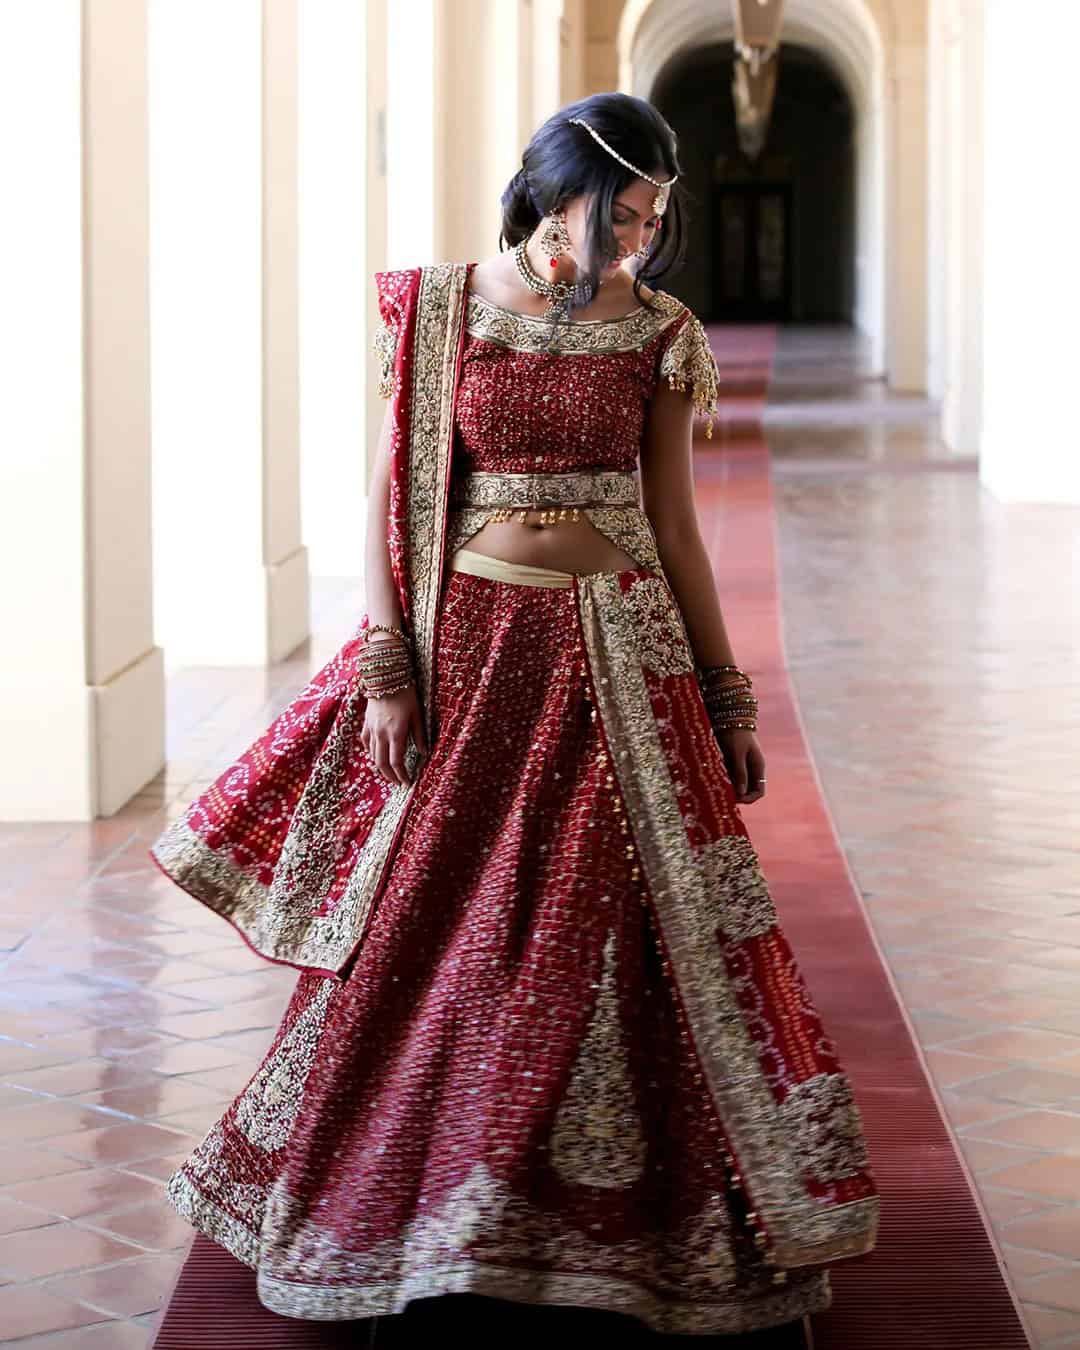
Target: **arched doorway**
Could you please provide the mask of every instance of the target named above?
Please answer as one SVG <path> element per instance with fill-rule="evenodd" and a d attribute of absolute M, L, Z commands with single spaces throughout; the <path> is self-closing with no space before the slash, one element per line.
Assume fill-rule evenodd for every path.
<path fill-rule="evenodd" d="M 731 92 L 735 55 L 732 43 L 711 44 L 673 58 L 658 76 L 650 97 L 678 133 L 687 189 L 692 193 L 692 230 L 696 245 L 679 280 L 680 295 L 702 315 L 713 320 L 750 321 L 853 322 L 855 312 L 855 113 L 846 90 L 825 60 L 807 47 L 785 44 L 780 54 L 780 72 L 765 150 L 754 160 L 744 155 L 738 143 Z"/>
<path fill-rule="evenodd" d="M 870 339 L 870 373 L 884 373 L 899 388 L 925 388 L 925 249 L 917 231 L 908 230 L 920 196 L 925 196 L 925 165 L 920 142 L 925 120 L 925 91 L 906 31 L 915 20 L 898 15 L 888 0 L 786 0 L 781 56 L 791 52 L 793 69 L 800 64 L 805 79 L 816 79 L 825 70 L 845 93 L 851 113 L 851 229 L 849 297 L 842 303 L 853 324 Z M 626 0 L 620 11 L 616 38 L 620 89 L 654 100 L 673 64 L 712 50 L 730 50 L 734 32 L 731 8 L 702 0 Z M 686 301 L 711 307 L 711 296 L 703 292 L 700 275 L 693 295 L 687 275 Z M 730 81 L 719 80 L 716 91 L 725 90 L 730 108 Z M 905 42 L 905 65 L 897 69 L 897 51 Z M 835 281 L 822 302 L 835 303 Z"/>

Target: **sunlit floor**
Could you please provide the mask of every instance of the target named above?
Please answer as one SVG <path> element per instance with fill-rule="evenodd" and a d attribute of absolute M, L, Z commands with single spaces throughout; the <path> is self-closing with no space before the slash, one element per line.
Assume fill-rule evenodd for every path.
<path fill-rule="evenodd" d="M 1080 873 L 1073 847 L 1080 821 L 1080 680 L 1076 546 L 1080 508 L 1003 506 L 981 490 L 972 464 L 945 455 L 924 400 L 892 396 L 862 374 L 861 345 L 844 329 L 783 331 L 765 418 L 775 469 L 787 654 L 827 799 L 857 879 L 1034 1326 L 1046 1346 L 1080 1345 Z M 164 1203 L 160 1184 L 242 1086 L 265 1049 L 296 974 L 258 961 L 226 926 L 149 868 L 145 844 L 245 748 L 349 632 L 363 601 L 356 583 L 319 582 L 315 593 L 316 640 L 274 671 L 182 671 L 169 682 L 169 770 L 117 816 L 93 825 L 0 826 L 0 948 L 9 949 L 0 996 L 0 1338 L 66 1350 L 123 1350 L 141 1346 L 192 1234 Z"/>

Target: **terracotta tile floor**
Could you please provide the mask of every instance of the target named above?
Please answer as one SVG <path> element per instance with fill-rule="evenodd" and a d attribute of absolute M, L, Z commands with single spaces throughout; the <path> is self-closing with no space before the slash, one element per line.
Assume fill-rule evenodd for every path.
<path fill-rule="evenodd" d="M 860 349 L 846 331 L 783 332 L 765 420 L 774 451 L 788 654 L 824 787 L 854 870 L 1033 1322 L 1045 1346 L 1080 1345 L 1080 869 L 1071 850 L 1080 819 L 1079 637 L 1066 618 L 1080 609 L 1069 561 L 1080 513 L 1067 508 L 1003 507 L 981 491 L 969 464 L 948 459 L 934 438 L 932 412 L 921 400 L 890 396 L 860 375 Z M 161 1182 L 217 1117 L 261 1058 L 296 975 L 254 958 L 225 925 L 170 885 L 146 859 L 145 843 L 251 741 L 347 634 L 363 598 L 356 583 L 319 582 L 314 593 L 315 640 L 274 670 L 174 671 L 169 682 L 169 769 L 116 816 L 96 823 L 0 826 L 0 1141 L 0 1340 L 56 1350 L 133 1350 L 143 1344 L 192 1234 L 161 1199 Z"/>
<path fill-rule="evenodd" d="M 947 457 L 922 399 L 891 396 L 861 375 L 861 348 L 843 331 L 782 332 L 764 420 L 774 460 L 786 649 L 825 794 L 880 942 L 916 1026 L 931 1071 L 988 1209 L 1012 1278 L 1043 1346 L 1080 1346 L 1080 863 L 1075 846 L 1080 817 L 1080 579 L 1075 562 L 1080 508 L 1002 504 L 980 488 L 973 462 Z"/>

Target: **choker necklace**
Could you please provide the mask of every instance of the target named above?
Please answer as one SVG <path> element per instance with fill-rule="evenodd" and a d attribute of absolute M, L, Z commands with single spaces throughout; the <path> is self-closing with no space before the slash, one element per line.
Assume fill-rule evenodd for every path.
<path fill-rule="evenodd" d="M 526 236 L 514 247 L 513 252 L 518 271 L 524 283 L 532 292 L 545 297 L 550 301 L 544 317 L 552 316 L 567 311 L 572 300 L 584 305 L 591 298 L 586 282 L 549 281 L 537 274 L 528 258 L 526 250 L 528 240 Z"/>

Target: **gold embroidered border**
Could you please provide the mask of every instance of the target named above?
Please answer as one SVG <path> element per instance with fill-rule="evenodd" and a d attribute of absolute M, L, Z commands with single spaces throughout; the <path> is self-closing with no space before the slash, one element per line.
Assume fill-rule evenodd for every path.
<path fill-rule="evenodd" d="M 479 471 L 461 475 L 451 488 L 451 503 L 454 507 L 556 505 L 588 502 L 599 504 L 640 504 L 640 492 L 636 474 L 631 471 L 584 471 L 564 473 L 508 473 Z"/>
<path fill-rule="evenodd" d="M 576 321 L 560 325 L 558 336 L 552 345 L 552 322 L 542 317 L 526 315 L 503 309 L 473 293 L 467 294 L 466 327 L 469 334 L 514 350 L 536 353 L 550 352 L 559 355 L 606 354 L 636 350 L 665 329 L 678 318 L 684 308 L 682 302 L 665 292 L 656 290 L 650 302 L 654 309 L 642 308 L 613 320 L 595 321 Z"/>
<path fill-rule="evenodd" d="M 694 851 L 694 860 L 701 873 L 706 894 L 717 897 L 718 902 L 713 912 L 718 926 L 730 941 L 741 942 L 764 934 L 776 926 L 778 921 L 774 903 L 753 845 L 745 835 L 724 835 Z"/>
<path fill-rule="evenodd" d="M 426 730 L 430 737 L 430 696 L 441 573 L 448 472 L 452 444 L 455 371 L 467 272 L 466 264 L 445 264 L 422 268 L 416 318 L 408 468 L 408 559 L 417 668 L 416 677 L 418 697 L 425 716 Z"/>
<path fill-rule="evenodd" d="M 342 1248 L 326 1227 L 308 1218 L 308 1207 L 289 1196 L 284 1172 L 270 1182 L 246 1183 L 237 1174 L 237 1150 L 229 1146 L 220 1120 L 166 1185 L 166 1198 L 183 1218 L 257 1273 L 259 1300 L 272 1311 L 313 1320 L 336 1320 L 400 1312 L 410 1299 L 454 1291 L 499 1292 L 523 1302 L 572 1304 L 622 1311 L 642 1319 L 656 1331 L 699 1333 L 745 1332 L 793 1320 L 830 1306 L 828 1273 L 792 1271 L 778 1284 L 767 1267 L 737 1262 L 723 1194 L 710 1195 L 704 1207 L 667 1233 L 645 1234 L 614 1243 L 593 1239 L 568 1219 L 530 1204 L 479 1163 L 435 1206 L 419 1211 L 398 1233 L 359 1251 Z M 467 1256 L 461 1250 L 480 1237 L 496 1248 Z"/>
<path fill-rule="evenodd" d="M 843 1205 L 824 1205 L 807 1192 L 795 1134 L 782 1114 L 742 1016 L 716 936 L 712 905 L 704 892 L 705 878 L 693 855 L 648 694 L 635 637 L 635 622 L 614 573 L 594 573 L 579 579 L 579 611 L 598 704 L 651 893 L 654 900 L 705 1077 L 736 1152 L 747 1188 L 770 1235 L 775 1263 L 784 1268 L 824 1262 L 872 1249 L 879 1205 L 876 1197 Z"/>
<path fill-rule="evenodd" d="M 328 977 L 319 988 L 237 1100 L 235 1106 L 235 1126 L 251 1143 L 265 1152 L 271 1153 L 284 1146 L 292 1131 L 302 1102 L 305 1084 L 314 1062 L 326 1020 L 331 995 L 342 986 Z"/>
<path fill-rule="evenodd" d="M 199 1188 L 183 1167 L 170 1176 L 165 1187 L 166 1198 L 180 1216 L 200 1232 L 223 1247 L 244 1264 L 253 1269 L 257 1268 L 259 1256 L 259 1233 L 268 1193 L 264 1190 L 254 1204 L 246 1197 L 241 1207 L 246 1216 L 245 1220 L 239 1219 L 209 1199 Z"/>
<path fill-rule="evenodd" d="M 635 640 L 642 665 L 661 677 L 693 673 L 695 667 L 684 620 L 666 581 L 659 576 L 634 579 L 623 597 L 633 619 Z"/>
<path fill-rule="evenodd" d="M 209 846 L 184 820 L 175 821 L 153 846 L 154 857 L 173 880 L 214 912 L 234 923 L 255 951 L 269 959 L 336 972 L 344 963 L 364 929 L 387 850 L 413 786 L 394 783 L 360 851 L 342 898 L 331 914 L 319 915 L 301 906 L 311 904 L 310 896 L 302 901 L 281 888 L 263 886 Z"/>
<path fill-rule="evenodd" d="M 808 1170 L 818 1180 L 827 1181 L 863 1173 L 869 1165 L 862 1128 L 861 1117 L 853 1098 L 849 1081 L 842 1073 L 823 1073 L 796 1086 L 785 1098 L 780 1111 L 791 1129 L 799 1133 L 805 1142 Z"/>
<path fill-rule="evenodd" d="M 595 1240 L 556 1213 L 541 1211 L 514 1193 L 480 1162 L 439 1204 L 417 1213 L 401 1233 L 358 1252 L 343 1248 L 327 1228 L 307 1217 L 308 1208 L 289 1197 L 281 1183 L 273 1187 L 267 1205 L 257 1286 L 259 1300 L 273 1312 L 311 1320 L 340 1320 L 400 1311 L 410 1299 L 457 1290 L 483 1292 L 496 1277 L 503 1296 L 536 1303 L 561 1302 L 627 1312 L 664 1333 L 744 1331 L 788 1321 L 828 1305 L 831 1296 L 826 1275 L 794 1272 L 784 1284 L 774 1284 L 768 1271 L 747 1268 L 738 1282 L 730 1255 L 729 1236 L 713 1211 L 704 1231 L 697 1215 L 663 1238 L 637 1237 L 616 1243 Z M 496 1248 L 465 1255 L 462 1250 L 478 1241 Z M 725 1245 L 726 1258 L 715 1251 L 717 1241 Z M 624 1273 L 636 1268 L 644 1273 L 638 1279 Z"/>

